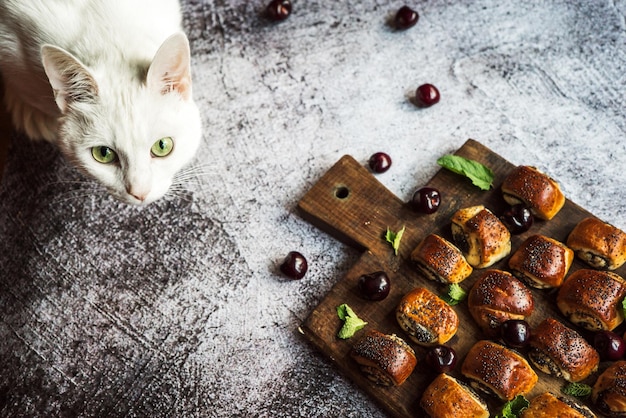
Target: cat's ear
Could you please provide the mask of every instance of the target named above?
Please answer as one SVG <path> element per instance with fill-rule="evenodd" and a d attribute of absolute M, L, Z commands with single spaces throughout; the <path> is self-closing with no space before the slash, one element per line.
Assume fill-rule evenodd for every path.
<path fill-rule="evenodd" d="M 87 68 L 75 57 L 63 49 L 50 45 L 44 45 L 41 49 L 42 63 L 53 90 L 56 102 L 62 113 L 65 113 L 69 105 L 73 102 L 95 102 L 98 92 L 97 83 Z"/>
<path fill-rule="evenodd" d="M 183 33 L 177 33 L 166 39 L 156 53 L 154 58 L 149 68 L 147 76 L 147 87 L 162 94 L 167 94 L 173 92 L 177 92 L 186 100 L 191 99 L 190 47 L 187 38 Z"/>

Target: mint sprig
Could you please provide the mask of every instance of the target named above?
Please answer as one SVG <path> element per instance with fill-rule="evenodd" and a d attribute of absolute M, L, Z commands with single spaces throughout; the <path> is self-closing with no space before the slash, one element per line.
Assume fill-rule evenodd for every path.
<path fill-rule="evenodd" d="M 592 392 L 592 386 L 585 384 L 576 382 L 572 382 L 561 388 L 561 392 L 564 394 L 579 398 L 585 398 L 589 396 Z"/>
<path fill-rule="evenodd" d="M 524 409 L 528 408 L 530 402 L 522 395 L 517 395 L 515 398 L 509 401 L 504 405 L 502 409 L 501 414 L 497 415 L 496 418 L 518 418 L 521 413 Z"/>
<path fill-rule="evenodd" d="M 404 225 L 397 233 L 395 233 L 389 229 L 389 226 L 387 229 L 385 236 L 386 241 L 390 243 L 391 243 L 395 256 L 396 254 L 397 257 L 401 239 L 406 229 Z"/>
<path fill-rule="evenodd" d="M 344 323 L 342 327 L 337 334 L 338 338 L 343 339 L 347 339 L 352 337 L 356 332 L 364 327 L 367 323 L 358 317 L 352 309 L 346 304 L 342 304 L 337 307 L 337 315 Z"/>
<path fill-rule="evenodd" d="M 445 293 L 442 297 L 443 300 L 450 305 L 454 306 L 465 300 L 467 296 L 467 292 L 459 285 L 455 283 L 453 283 L 446 286 Z"/>
<path fill-rule="evenodd" d="M 436 162 L 441 166 L 457 174 L 463 175 L 471 180 L 473 184 L 483 190 L 489 190 L 492 186 L 493 181 L 495 176 L 492 170 L 488 167 L 476 161 L 452 154 L 441 156 Z"/>

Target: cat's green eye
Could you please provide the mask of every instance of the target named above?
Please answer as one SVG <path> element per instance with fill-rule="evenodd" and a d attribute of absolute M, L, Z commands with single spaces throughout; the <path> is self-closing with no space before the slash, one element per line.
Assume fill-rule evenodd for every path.
<path fill-rule="evenodd" d="M 152 146 L 151 151 L 152 155 L 156 157 L 164 157 L 170 154 L 173 149 L 174 143 L 172 137 L 163 137 L 155 142 Z"/>
<path fill-rule="evenodd" d="M 96 146 L 91 149 L 93 158 L 97 161 L 104 164 L 108 164 L 114 162 L 117 157 L 116 153 L 110 148 L 106 146 Z"/>

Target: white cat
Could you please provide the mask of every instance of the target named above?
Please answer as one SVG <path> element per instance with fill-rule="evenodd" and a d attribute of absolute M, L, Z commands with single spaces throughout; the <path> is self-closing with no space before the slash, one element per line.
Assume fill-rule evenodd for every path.
<path fill-rule="evenodd" d="M 194 156 L 201 140 L 201 123 L 198 109 L 192 98 L 189 43 L 182 31 L 180 6 L 177 0 L 0 0 L 0 70 L 5 86 L 5 103 L 12 116 L 14 125 L 32 138 L 42 138 L 57 144 L 67 159 L 106 187 L 112 195 L 128 203 L 147 204 L 163 196 L 171 186 L 174 177 Z"/>

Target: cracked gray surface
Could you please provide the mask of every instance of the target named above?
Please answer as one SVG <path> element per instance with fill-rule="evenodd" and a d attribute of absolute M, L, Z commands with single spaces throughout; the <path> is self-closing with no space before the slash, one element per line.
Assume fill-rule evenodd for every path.
<path fill-rule="evenodd" d="M 0 387 L 1 416 L 281 416 L 385 416 L 363 393 L 340 375 L 296 333 L 299 324 L 359 255 L 303 221 L 294 210 L 296 202 L 338 158 L 347 153 L 364 162 L 374 152 L 383 150 L 393 157 L 392 169 L 378 178 L 395 194 L 405 200 L 437 171 L 436 159 L 473 137 L 515 164 L 534 164 L 560 181 L 567 198 L 626 230 L 626 203 L 622 170 L 626 166 L 625 67 L 625 2 L 594 1 L 429 1 L 414 4 L 422 16 L 416 27 L 398 33 L 386 24 L 401 3 L 379 0 L 348 2 L 294 1 L 294 14 L 276 26 L 261 18 L 262 2 L 185 0 L 183 8 L 193 54 L 194 92 L 205 120 L 205 140 L 197 161 L 206 173 L 189 184 L 189 190 L 141 210 L 120 205 L 83 180 L 48 146 L 15 139 L 0 190 Z M 289 283 L 277 274 L 277 263 L 292 249 L 304 252 L 311 267 L 304 280 Z M 441 89 L 442 101 L 430 109 L 417 109 L 409 100 L 416 87 L 427 81 Z"/>

